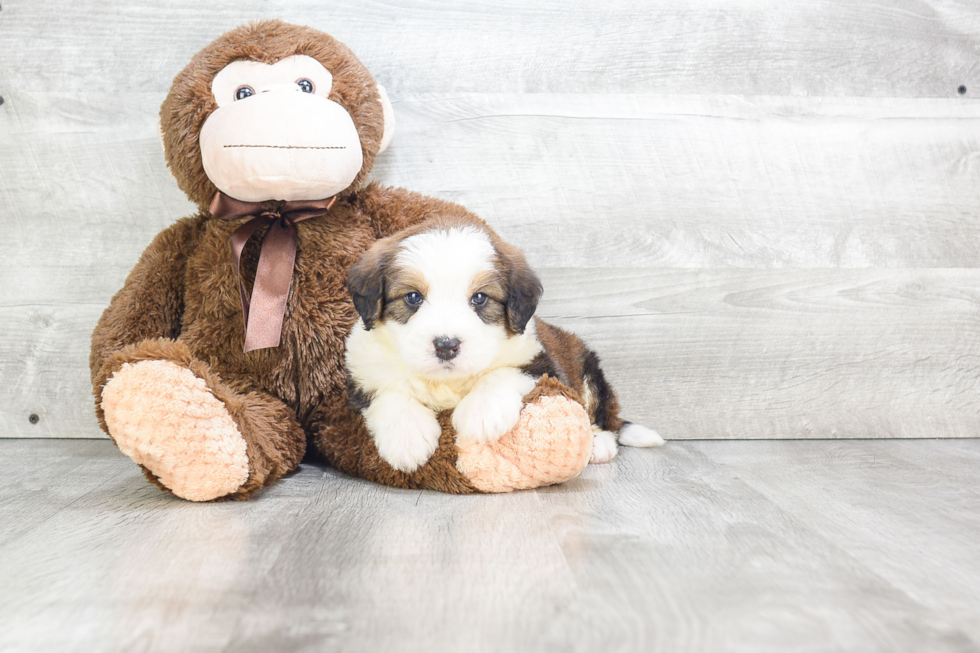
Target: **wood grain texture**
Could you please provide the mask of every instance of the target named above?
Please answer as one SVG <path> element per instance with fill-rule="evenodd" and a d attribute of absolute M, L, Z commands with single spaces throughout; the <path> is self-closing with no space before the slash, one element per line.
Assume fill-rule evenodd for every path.
<path fill-rule="evenodd" d="M 0 649 L 13 653 L 73 650 L 130 651 L 494 651 L 796 651 L 969 652 L 980 646 L 980 578 L 978 478 L 980 441 L 718 442 L 670 443 L 662 450 L 626 450 L 610 465 L 593 466 L 564 486 L 508 495 L 459 497 L 379 487 L 308 464 L 249 503 L 184 503 L 146 484 L 138 470 L 106 441 L 0 441 L 0 615 Z"/>
<path fill-rule="evenodd" d="M 193 209 L 167 173 L 157 132 L 157 111 L 173 76 L 194 52 L 221 31 L 246 20 L 276 16 L 325 28 L 347 42 L 390 89 L 398 119 L 397 138 L 375 167 L 375 179 L 464 203 L 526 252 L 547 281 L 546 316 L 583 333 L 607 361 L 632 415 L 675 437 L 974 437 L 977 431 L 975 276 L 980 240 L 980 100 L 973 99 L 980 47 L 980 7 L 967 1 L 899 0 L 855 4 L 841 0 L 652 3 L 417 3 L 221 2 L 78 3 L 6 1 L 0 14 L 0 207 L 8 244 L 0 263 L 0 316 L 6 328 L 0 343 L 0 436 L 94 437 L 86 367 L 89 334 L 102 310 L 153 235 Z M 664 297 L 672 283 L 689 295 Z M 664 301 L 684 310 L 664 313 Z"/>
<path fill-rule="evenodd" d="M 575 95 L 482 95 L 478 96 L 405 98 L 395 106 L 400 120 L 398 146 L 375 167 L 378 179 L 459 201 L 490 221 L 502 234 L 528 250 L 535 265 L 578 267 L 976 267 L 980 248 L 980 200 L 980 103 L 955 101 L 821 99 Z"/>
<path fill-rule="evenodd" d="M 601 356 L 608 377 L 620 395 L 625 417 L 655 427 L 668 438 L 864 438 L 977 437 L 980 432 L 980 275 L 977 270 L 702 270 L 545 270 L 545 296 L 539 314 L 581 335 Z"/>
<path fill-rule="evenodd" d="M 374 179 L 463 203 L 485 218 L 509 240 L 525 248 L 538 267 L 976 267 L 980 248 L 980 156 L 980 101 L 677 98 L 507 94 L 396 99 L 399 135 L 377 164 Z M 0 127 L 10 151 L 0 162 L 0 202 L 10 235 L 20 244 L 0 260 L 0 278 L 9 279 L 2 299 L 10 304 L 35 303 L 40 298 L 66 298 L 66 281 L 71 280 L 70 301 L 106 302 L 154 235 L 193 208 L 167 172 L 157 132 L 156 111 L 161 98 L 141 95 L 119 103 L 107 96 L 36 95 L 27 109 L 14 100 L 0 107 Z"/>
<path fill-rule="evenodd" d="M 567 92 L 915 97 L 954 97 L 958 85 L 977 86 L 980 45 L 980 15 L 972 0 L 811 0 L 802 4 L 765 0 L 659 2 L 548 0 L 531 4 L 518 0 L 463 2 L 380 1 L 246 0 L 122 2 L 6 0 L 0 22 L 0 60 L 5 61 L 3 77 L 14 86 L 128 92 L 136 87 L 165 92 L 174 74 L 215 35 L 249 20 L 280 18 L 327 30 L 346 42 L 393 92 Z"/>
<path fill-rule="evenodd" d="M 863 443 L 854 447 L 834 445 L 809 447 L 805 457 L 789 443 L 772 443 L 763 457 L 749 448 L 728 447 L 715 450 L 706 445 L 700 447 L 713 461 L 739 470 L 739 478 L 782 508 L 805 519 L 807 524 L 830 540 L 861 540 L 861 545 L 848 547 L 848 553 L 883 579 L 939 613 L 950 615 L 955 620 L 974 617 L 975 591 L 966 588 L 980 584 L 980 560 L 974 535 L 980 532 L 980 513 L 958 509 L 980 499 L 975 480 L 978 446 L 935 447 L 928 443 Z"/>

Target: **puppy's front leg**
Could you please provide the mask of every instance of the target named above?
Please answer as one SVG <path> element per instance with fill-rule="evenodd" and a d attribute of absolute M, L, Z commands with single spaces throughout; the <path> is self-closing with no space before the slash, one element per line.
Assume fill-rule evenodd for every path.
<path fill-rule="evenodd" d="M 454 410 L 452 421 L 460 439 L 482 442 L 496 439 L 511 429 L 518 421 L 523 404 L 523 397 L 533 389 L 536 383 L 535 379 L 514 368 L 500 368 L 485 375 L 459 403 Z"/>
<path fill-rule="evenodd" d="M 380 456 L 394 468 L 404 472 L 413 472 L 427 462 L 437 448 L 442 430 L 434 412 L 408 395 L 397 393 L 387 392 L 378 395 L 363 413 L 368 429 L 372 436 Z"/>

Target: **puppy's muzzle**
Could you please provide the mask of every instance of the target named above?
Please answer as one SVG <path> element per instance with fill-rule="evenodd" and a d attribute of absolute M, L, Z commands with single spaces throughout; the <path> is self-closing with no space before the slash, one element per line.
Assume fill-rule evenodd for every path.
<path fill-rule="evenodd" d="M 460 340 L 456 338 L 440 337 L 433 340 L 436 357 L 444 361 L 449 361 L 456 357 L 459 352 Z"/>

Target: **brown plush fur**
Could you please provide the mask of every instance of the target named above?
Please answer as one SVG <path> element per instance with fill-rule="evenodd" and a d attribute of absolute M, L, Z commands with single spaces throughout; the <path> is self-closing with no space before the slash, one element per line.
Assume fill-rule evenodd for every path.
<path fill-rule="evenodd" d="M 374 79 L 346 47 L 319 31 L 269 20 L 233 30 L 202 50 L 177 77 L 160 113 L 168 162 L 179 185 L 203 212 L 177 222 L 154 239 L 102 316 L 93 335 L 90 362 L 97 412 L 102 427 L 108 432 L 100 404 L 102 387 L 123 364 L 149 360 L 169 360 L 192 371 L 227 408 L 246 440 L 250 471 L 247 482 L 229 498 L 243 498 L 299 466 L 309 440 L 327 461 L 349 474 L 391 485 L 466 494 L 477 490 L 455 467 L 457 452 L 447 414 L 441 417 L 445 429 L 439 448 L 428 464 L 411 475 L 395 471 L 379 457 L 360 416 L 348 406 L 344 365 L 345 339 L 357 317 L 345 286 L 347 271 L 376 240 L 440 214 L 473 221 L 477 219 L 460 206 L 400 189 L 362 184 L 369 173 L 383 133 L 382 111 Z M 227 221 L 212 219 L 205 211 L 216 190 L 203 171 L 197 136 L 208 114 L 215 109 L 210 87 L 212 77 L 232 60 L 249 59 L 270 63 L 295 53 L 314 56 L 333 73 L 334 83 L 330 98 L 345 107 L 354 119 L 364 152 L 363 168 L 349 189 L 341 194 L 329 214 L 296 224 L 297 253 L 279 347 L 242 353 L 244 336 L 237 278 L 229 246 L 230 235 L 249 218 Z M 246 286 L 253 282 L 262 232 L 252 239 L 241 257 Z"/>
<path fill-rule="evenodd" d="M 389 230 L 420 222 L 436 214 L 466 213 L 461 207 L 406 191 L 373 185 L 337 203 L 328 215 L 297 224 L 298 250 L 279 347 L 242 353 L 244 335 L 235 270 L 229 252 L 229 236 L 245 219 L 227 222 L 201 215 L 180 221 L 154 239 L 102 317 L 93 335 L 91 365 L 96 398 L 107 380 L 123 363 L 144 360 L 170 360 L 189 367 L 227 405 L 246 438 L 252 471 L 248 482 L 235 496 L 241 499 L 296 467 L 305 453 L 308 433 L 327 461 L 346 472 L 383 483 L 461 493 L 475 491 L 455 469 L 454 433 L 446 431 L 443 445 L 427 466 L 412 475 L 401 475 L 381 460 L 359 418 L 348 406 L 343 359 L 346 338 L 357 317 L 345 287 L 347 271 L 369 246 Z M 259 237 L 244 250 L 242 267 L 250 287 L 258 255 Z M 367 211 L 383 205 L 378 221 Z M 97 400 L 97 411 L 102 427 L 108 431 Z"/>

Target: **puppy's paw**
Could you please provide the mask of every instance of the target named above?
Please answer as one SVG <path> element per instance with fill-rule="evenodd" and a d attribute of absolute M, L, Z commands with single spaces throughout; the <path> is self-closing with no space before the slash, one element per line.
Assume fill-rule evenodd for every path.
<path fill-rule="evenodd" d="M 617 455 L 617 443 L 616 434 L 609 431 L 595 431 L 593 443 L 593 452 L 589 462 L 592 464 L 600 464 L 609 462 Z"/>
<path fill-rule="evenodd" d="M 523 396 L 533 388 L 534 381 L 525 375 L 521 375 L 530 380 L 531 388 L 520 378 L 517 383 L 495 382 L 481 384 L 460 401 L 453 413 L 452 422 L 457 434 L 458 438 L 474 442 L 485 442 L 495 440 L 512 429 L 518 422 L 523 404 Z"/>
<path fill-rule="evenodd" d="M 437 448 L 442 429 L 434 413 L 429 409 L 411 398 L 395 395 L 378 397 L 364 413 L 367 425 L 381 457 L 394 468 L 403 472 L 413 472 L 428 461 Z"/>
<path fill-rule="evenodd" d="M 630 423 L 623 426 L 619 432 L 619 443 L 625 446 L 636 447 L 649 447 L 662 446 L 665 442 L 658 432 L 638 424 Z"/>

